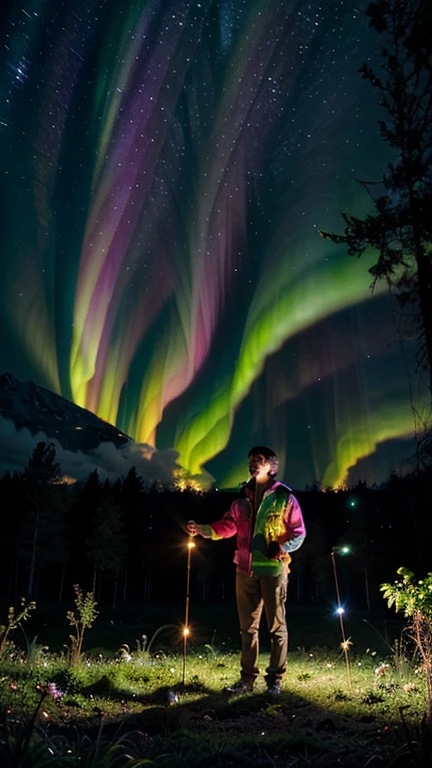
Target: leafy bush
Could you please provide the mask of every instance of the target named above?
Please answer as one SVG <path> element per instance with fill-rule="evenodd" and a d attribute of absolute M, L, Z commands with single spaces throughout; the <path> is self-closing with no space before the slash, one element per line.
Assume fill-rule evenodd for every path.
<path fill-rule="evenodd" d="M 75 611 L 67 611 L 67 618 L 70 624 L 75 630 L 75 635 L 70 635 L 71 646 L 70 651 L 70 664 L 73 665 L 79 662 L 81 656 L 85 630 L 91 628 L 98 614 L 96 607 L 96 602 L 92 592 L 88 592 L 84 595 L 78 584 L 74 584 L 75 600 Z"/>
<path fill-rule="evenodd" d="M 396 580 L 394 584 L 385 583 L 380 588 L 390 608 L 394 605 L 396 612 L 402 612 L 409 620 L 409 627 L 410 635 L 415 644 L 420 656 L 425 675 L 427 698 L 427 719 L 432 725 L 432 572 L 428 573 L 425 579 L 416 581 L 413 572 L 403 566 L 397 572 L 401 579 Z"/>

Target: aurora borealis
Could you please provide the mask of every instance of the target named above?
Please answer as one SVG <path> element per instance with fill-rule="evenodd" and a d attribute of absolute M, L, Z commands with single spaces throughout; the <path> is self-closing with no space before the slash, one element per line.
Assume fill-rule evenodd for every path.
<path fill-rule="evenodd" d="M 208 473 L 223 488 L 243 480 L 250 445 L 268 443 L 280 454 L 286 480 L 296 488 L 321 480 L 328 486 L 361 478 L 378 482 L 412 453 L 413 424 L 407 378 L 385 285 L 370 291 L 369 255 L 358 260 L 318 236 L 318 229 L 341 230 L 340 210 L 364 214 L 370 201 L 358 180 L 378 180 L 389 157 L 378 136 L 375 95 L 357 72 L 363 61 L 375 58 L 377 42 L 357 4 L 340 0 L 330 3 L 287 0 L 98 0 L 15 0 L 3 11 L 0 134 L 3 192 L 1 270 L 1 369 L 50 388 L 116 425 L 140 443 L 179 451 L 179 462 L 193 474 Z"/>

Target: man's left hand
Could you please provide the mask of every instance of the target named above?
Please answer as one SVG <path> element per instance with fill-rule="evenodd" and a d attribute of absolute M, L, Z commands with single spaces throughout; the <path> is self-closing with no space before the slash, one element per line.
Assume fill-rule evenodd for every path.
<path fill-rule="evenodd" d="M 186 526 L 186 532 L 187 532 L 189 536 L 196 536 L 200 534 L 200 526 L 193 520 L 189 520 Z"/>

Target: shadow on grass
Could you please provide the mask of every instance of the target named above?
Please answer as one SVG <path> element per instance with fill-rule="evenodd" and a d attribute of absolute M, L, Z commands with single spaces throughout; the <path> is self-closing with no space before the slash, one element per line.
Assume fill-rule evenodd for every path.
<path fill-rule="evenodd" d="M 196 679 L 184 684 L 163 685 L 149 692 L 133 693 L 121 684 L 116 683 L 104 673 L 95 682 L 85 687 L 79 686 L 79 694 L 90 703 L 78 712 L 71 690 L 61 699 L 57 717 L 45 729 L 53 745 L 68 743 L 72 751 L 80 754 L 81 765 L 89 745 L 98 744 L 115 759 L 121 745 L 134 744 L 139 759 L 160 768 L 216 768 L 252 765 L 256 768 L 310 768 L 334 768 L 337 764 L 350 768 L 378 767 L 406 768 L 410 766 L 430 766 L 427 762 L 413 760 L 402 725 L 389 722 L 366 701 L 356 703 L 358 711 L 349 715 L 332 712 L 334 702 L 350 698 L 338 691 L 327 698 L 328 707 L 312 702 L 296 690 L 284 689 L 279 697 L 272 697 L 265 691 L 233 697 L 208 687 Z M 123 714 L 109 715 L 112 704 L 120 702 L 124 708 Z M 112 764 L 99 759 L 88 764 L 96 768 Z M 132 703 L 141 707 L 141 711 L 132 714 L 126 710 Z M 139 680 L 144 685 L 149 681 L 144 673 Z M 23 723 L 23 733 L 29 728 Z"/>
<path fill-rule="evenodd" d="M 379 766 L 386 766 L 404 743 L 402 726 L 395 724 L 390 726 L 374 715 L 366 703 L 356 718 L 343 716 L 319 706 L 296 692 L 284 689 L 277 699 L 262 691 L 237 697 L 213 691 L 197 681 L 183 685 L 163 686 L 151 692 L 133 695 L 133 700 L 144 707 L 140 713 L 104 720 L 104 731 L 107 735 L 135 730 L 147 735 L 147 759 L 157 759 L 157 765 L 184 766 L 216 766 L 245 765 L 250 761 L 255 766 L 286 766 L 288 758 L 297 766 L 334 766 L 340 763 L 348 768 L 362 766 L 372 759 Z M 80 692 L 87 696 L 103 696 L 113 700 L 126 702 L 132 699 L 130 692 L 117 687 L 104 675 L 99 681 Z M 95 735 L 100 723 L 100 719 L 84 726 L 91 737 Z"/>

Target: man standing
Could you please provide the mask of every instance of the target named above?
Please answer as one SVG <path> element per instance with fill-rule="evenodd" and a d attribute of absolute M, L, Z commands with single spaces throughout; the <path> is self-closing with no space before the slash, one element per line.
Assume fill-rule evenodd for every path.
<path fill-rule="evenodd" d="M 245 486 L 245 498 L 236 499 L 222 519 L 209 525 L 200 525 L 191 520 L 187 525 L 187 533 L 192 536 L 198 535 L 216 540 L 237 535 L 237 546 L 234 559 L 236 566 L 236 596 L 242 644 L 241 657 L 241 679 L 227 690 L 236 695 L 251 692 L 259 671 L 257 664 L 259 648 L 259 627 L 263 606 L 265 611 L 270 638 L 270 661 L 265 679 L 269 693 L 276 696 L 280 693 L 281 680 L 286 670 L 288 639 L 285 611 L 290 554 L 302 545 L 306 532 L 299 503 L 288 487 L 275 479 L 279 465 L 277 455 L 267 446 L 255 446 L 248 453 L 250 479 Z"/>

